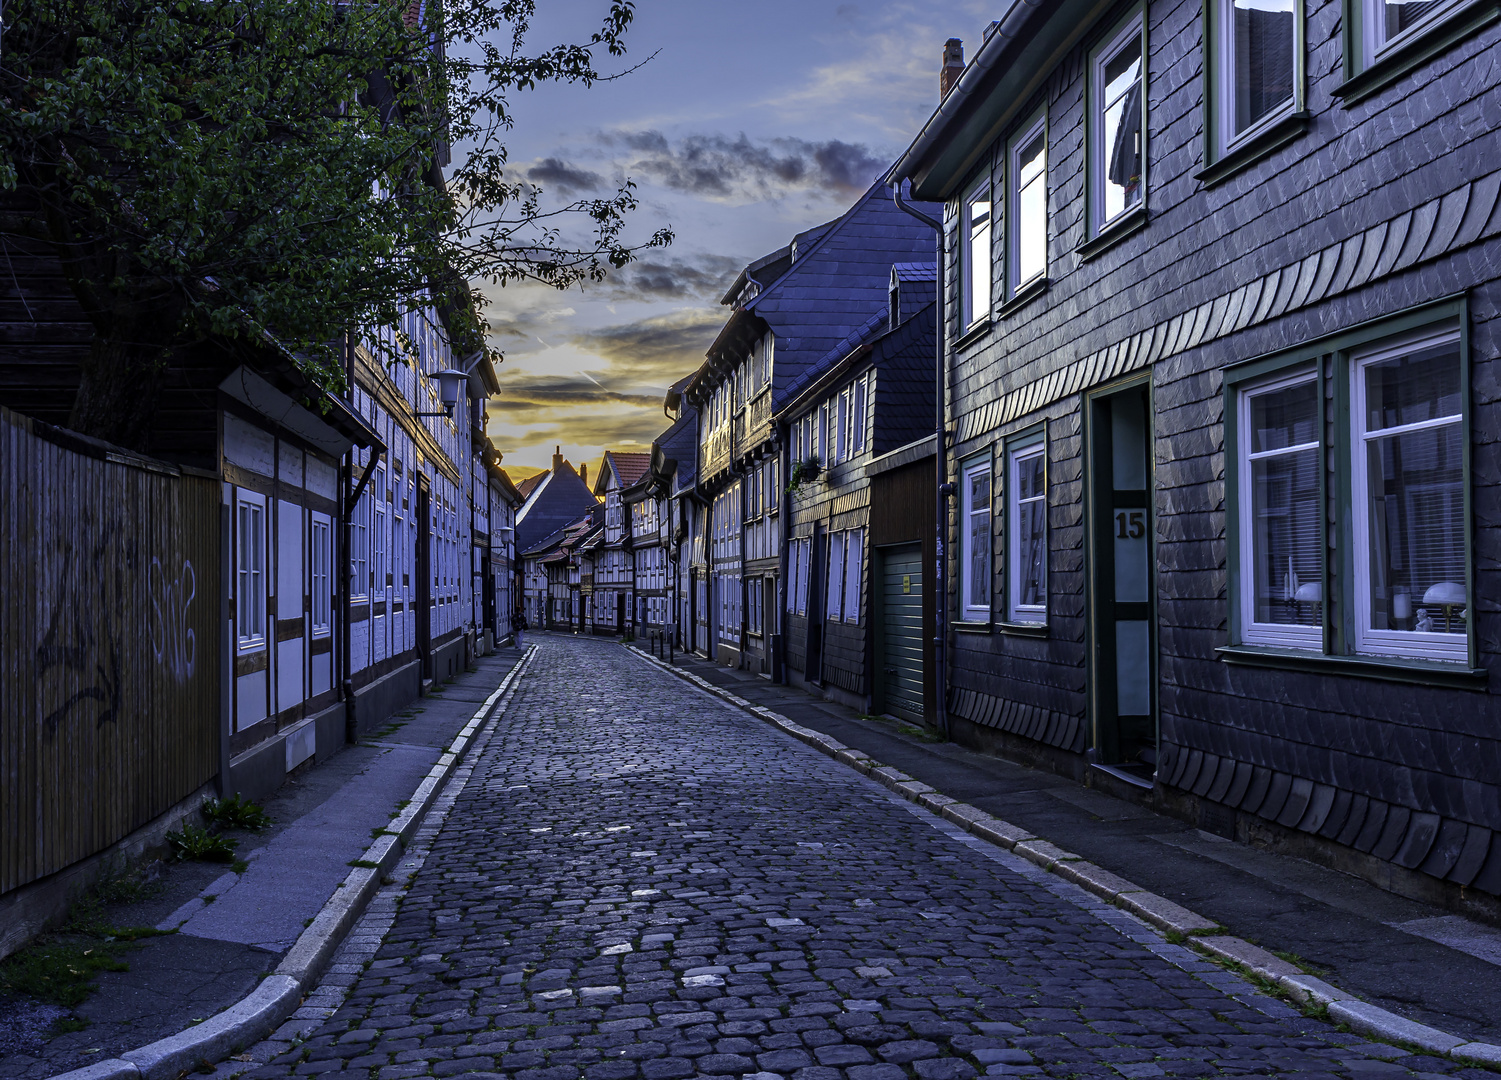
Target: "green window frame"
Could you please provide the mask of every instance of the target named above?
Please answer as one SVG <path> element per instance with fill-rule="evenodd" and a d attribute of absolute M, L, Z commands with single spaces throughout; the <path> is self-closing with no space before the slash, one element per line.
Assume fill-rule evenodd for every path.
<path fill-rule="evenodd" d="M 1047 429 L 1045 421 L 1009 437 L 1004 441 L 1004 473 L 1000 485 L 1004 512 L 1002 528 L 1005 555 L 1002 594 L 1005 628 L 1034 631 L 1046 629 L 1049 610 L 1049 470 Z M 1027 564 L 1035 564 L 1038 553 L 1041 560 L 1040 572 L 1042 599 L 1040 604 L 1026 594 L 1031 579 L 1026 571 Z M 1040 553 L 1035 550 L 1038 537 L 1036 525 L 1040 507 Z M 1026 539 L 1035 546 L 1030 554 L 1021 550 Z M 1034 528 L 1022 529 L 1024 516 Z M 1023 469 L 1027 469 L 1027 483 L 1023 483 Z"/>
<path fill-rule="evenodd" d="M 1301 136 L 1310 127 L 1311 115 L 1307 107 L 1307 24 L 1304 0 L 1282 0 L 1292 20 L 1292 47 L 1289 95 L 1250 119 L 1238 130 L 1234 113 L 1237 108 L 1234 57 L 1242 42 L 1236 37 L 1236 12 L 1242 0 L 1203 0 L 1204 49 L 1203 62 L 1204 143 L 1204 167 L 1195 177 L 1210 188 L 1266 157 Z M 1259 5 L 1246 4 L 1242 9 L 1247 16 L 1277 14 Z"/>
<path fill-rule="evenodd" d="M 1440 3 L 1411 27 L 1390 35 L 1385 20 L 1378 17 L 1386 12 L 1387 0 L 1342 0 L 1344 82 L 1332 92 L 1348 108 L 1377 92 L 1501 17 L 1501 4 L 1495 0 L 1448 0 Z"/>
<path fill-rule="evenodd" d="M 1116 21 L 1089 52 L 1085 89 L 1086 189 L 1085 212 L 1085 240 L 1078 250 L 1082 258 L 1091 258 L 1146 224 L 1149 183 L 1149 135 L 1147 81 L 1148 40 L 1144 7 L 1137 4 L 1128 14 Z M 1109 187 L 1117 170 L 1120 131 L 1134 128 L 1138 140 L 1136 184 L 1119 184 L 1121 205 L 1112 212 Z M 1129 78 L 1129 71 L 1118 71 L 1112 80 L 1111 69 L 1127 58 L 1133 46 L 1137 53 L 1135 79 Z M 1118 111 L 1114 128 L 1111 123 L 1111 113 Z"/>
<path fill-rule="evenodd" d="M 1305 667 L 1327 672 L 1473 688 L 1485 685 L 1470 603 L 1474 599 L 1469 320 L 1465 296 L 1440 300 L 1224 370 L 1223 393 L 1226 469 L 1228 645 L 1218 651 L 1226 662 L 1278 667 Z M 1252 537 L 1258 493 L 1246 490 L 1259 445 L 1249 429 L 1248 399 L 1311 376 L 1317 388 L 1318 584 L 1297 577 L 1291 556 L 1286 578 L 1278 579 L 1280 555 L 1270 573 L 1253 582 L 1260 553 Z M 1369 431 L 1372 413 L 1365 405 L 1369 371 L 1429 355 L 1441 362 L 1447 349 L 1457 355 L 1457 388 L 1446 408 L 1460 410 L 1416 419 L 1385 405 Z M 1317 632 L 1300 637 L 1291 630 L 1308 619 L 1283 619 L 1280 629 L 1254 617 L 1268 591 L 1285 605 L 1318 607 Z M 1398 451 L 1377 446 L 1415 439 L 1406 452 L 1415 462 L 1393 481 L 1400 489 L 1378 497 L 1366 479 L 1374 461 L 1392 462 Z M 1417 464 L 1424 452 L 1451 458 L 1458 442 L 1460 478 L 1457 506 L 1452 484 L 1436 466 L 1423 475 Z M 1426 571 L 1444 581 L 1419 580 L 1418 557 L 1447 569 Z M 1425 544 L 1453 537 L 1447 556 L 1435 556 Z M 1305 446 L 1283 447 L 1279 454 L 1309 449 Z M 1461 621 L 1463 640 L 1452 628 Z M 1462 546 L 1462 570 L 1455 549 Z"/>

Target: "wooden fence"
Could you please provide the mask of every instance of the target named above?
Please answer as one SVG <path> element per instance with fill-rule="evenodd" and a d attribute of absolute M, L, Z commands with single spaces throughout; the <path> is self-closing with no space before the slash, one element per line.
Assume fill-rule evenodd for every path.
<path fill-rule="evenodd" d="M 109 448 L 0 408 L 0 895 L 53 873 L 106 848 L 165 811 L 215 777 L 219 760 L 220 489 L 216 480 Z"/>

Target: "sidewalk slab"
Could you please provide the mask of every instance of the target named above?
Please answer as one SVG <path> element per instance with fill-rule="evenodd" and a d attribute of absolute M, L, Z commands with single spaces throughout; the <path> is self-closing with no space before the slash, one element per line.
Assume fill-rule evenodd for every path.
<path fill-rule="evenodd" d="M 243 835 L 240 852 L 250 864 L 243 875 L 174 864 L 167 878 L 200 883 L 197 897 L 176 897 L 162 914 L 140 919 L 131 907 L 109 913 L 116 924 L 182 926 L 178 934 L 146 940 L 143 949 L 125 955 L 131 971 L 100 973 L 98 991 L 74 1012 L 94 1021 L 87 1030 L 59 1036 L 32 1053 L 0 1059 L 0 1080 L 38 1080 L 77 1065 L 92 1080 L 171 1080 L 254 1041 L 288 1018 L 387 874 L 393 870 L 422 813 L 469 744 L 499 690 L 520 666 L 521 653 L 505 648 L 448 684 L 453 693 L 427 696 L 315 769 L 288 782 L 265 806 L 277 825 L 261 836 Z M 213 977 L 220 968 L 233 977 Z"/>

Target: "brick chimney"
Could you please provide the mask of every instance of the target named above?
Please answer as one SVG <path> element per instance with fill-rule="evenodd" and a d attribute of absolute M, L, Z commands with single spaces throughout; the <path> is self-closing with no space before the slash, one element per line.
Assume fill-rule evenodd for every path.
<path fill-rule="evenodd" d="M 560 451 L 561 449 L 560 445 L 555 445 L 555 452 L 552 461 L 552 472 L 556 473 L 562 470 L 563 464 L 563 458 Z"/>
<path fill-rule="evenodd" d="M 962 74 L 965 66 L 962 40 L 957 38 L 949 38 L 944 47 L 940 81 L 941 89 L 940 100 L 945 99 Z"/>
<path fill-rule="evenodd" d="M 582 464 L 581 463 L 579 475 L 581 480 L 587 488 L 588 482 L 588 469 L 587 462 L 586 462 Z"/>

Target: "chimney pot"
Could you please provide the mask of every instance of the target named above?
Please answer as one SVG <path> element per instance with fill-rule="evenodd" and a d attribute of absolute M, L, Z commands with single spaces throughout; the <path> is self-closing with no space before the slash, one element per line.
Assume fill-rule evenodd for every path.
<path fill-rule="evenodd" d="M 940 100 L 944 100 L 962 75 L 965 66 L 962 40 L 957 38 L 949 38 L 944 47 L 940 81 L 941 92 Z"/>

